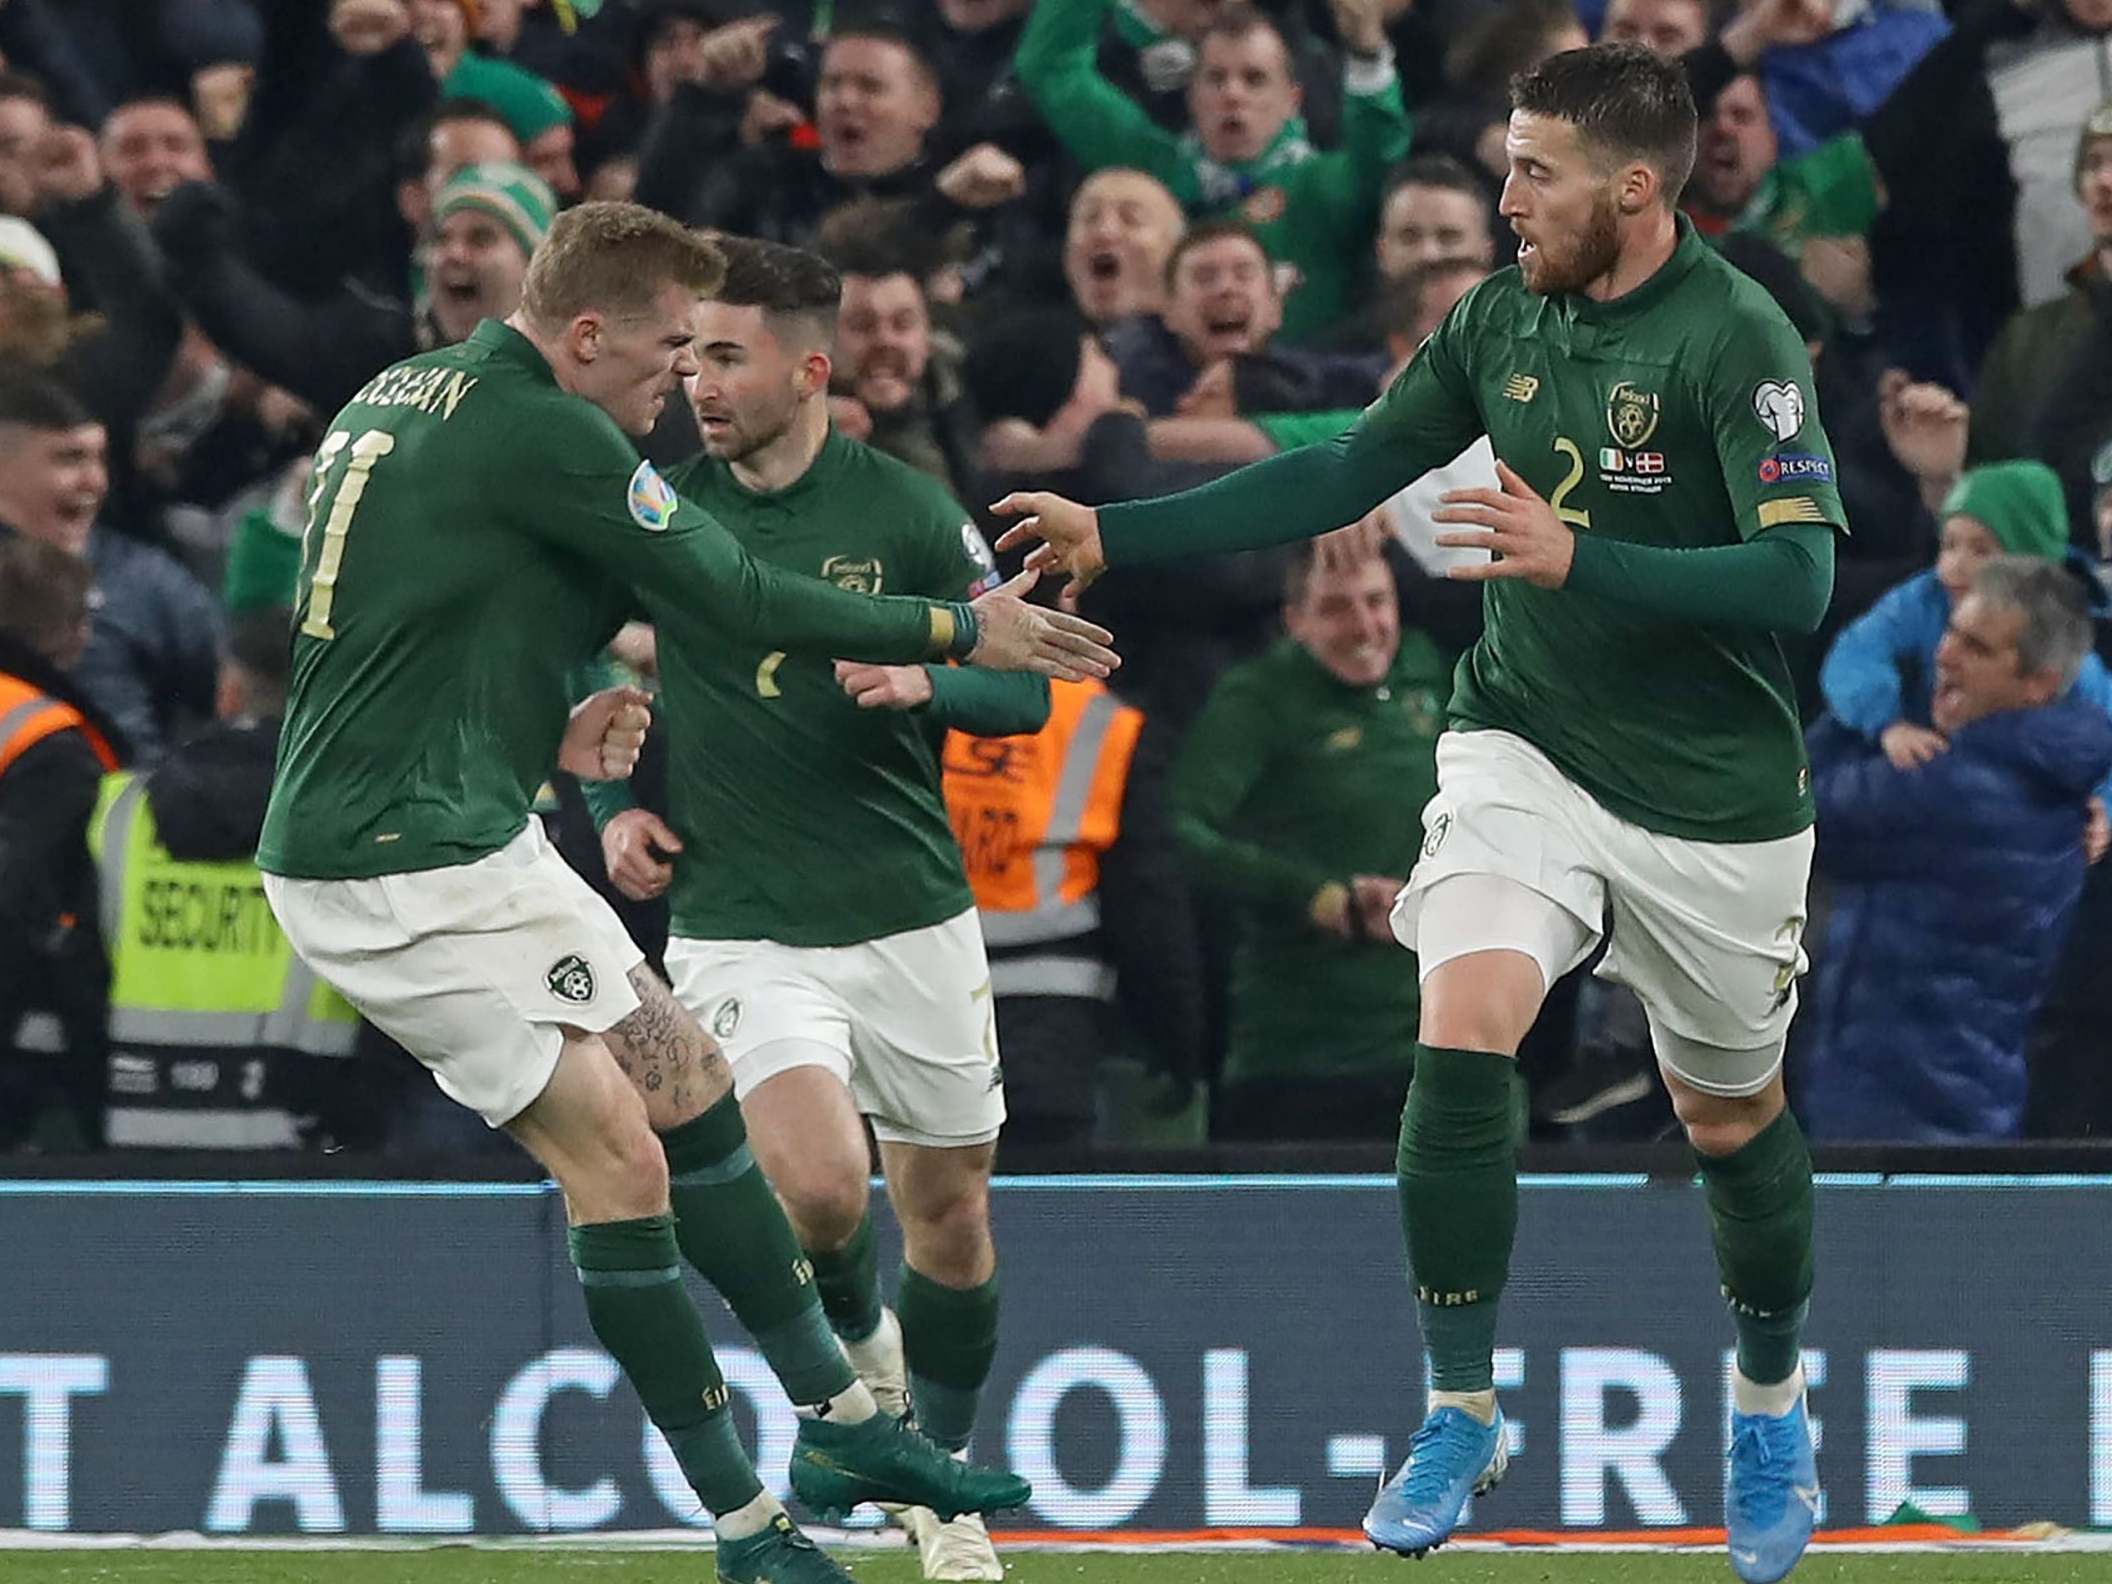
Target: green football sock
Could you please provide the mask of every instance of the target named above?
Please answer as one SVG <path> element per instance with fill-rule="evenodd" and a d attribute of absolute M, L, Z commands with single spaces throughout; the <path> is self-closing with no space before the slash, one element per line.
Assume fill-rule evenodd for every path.
<path fill-rule="evenodd" d="M 1493 1354 L 1499 1296 L 1506 1277 L 1516 1226 L 1517 1192 L 1512 1121 L 1513 1060 L 1494 1053 L 1418 1045 L 1399 1138 L 1397 1168 L 1402 1223 L 1434 1389 L 1455 1392 L 1486 1391 L 1493 1387 Z"/>
<path fill-rule="evenodd" d="M 730 1513 L 757 1499 L 763 1488 L 739 1440 L 730 1411 L 730 1398 L 699 1314 L 682 1284 L 679 1253 L 668 1214 L 572 1227 L 567 1236 L 594 1333 L 623 1370 L 704 1506 L 715 1515 Z"/>
<path fill-rule="evenodd" d="M 776 1197 L 752 1156 L 737 1099 L 730 1093 L 703 1114 L 661 1135 L 670 1171 L 670 1196 L 680 1251 L 722 1295 L 797 1405 L 825 1403 L 850 1387 L 856 1378 L 823 1314 L 814 1275 Z"/>
<path fill-rule="evenodd" d="M 845 1247 L 834 1251 L 808 1250 L 823 1310 L 837 1336 L 856 1342 L 870 1338 L 881 1322 L 882 1305 L 877 1272 L 877 1259 L 871 1213 L 865 1215 Z"/>
<path fill-rule="evenodd" d="M 947 1287 L 904 1265 L 901 1272 L 898 1305 L 911 1398 L 918 1426 L 936 1443 L 952 1452 L 965 1449 L 971 1437 L 982 1388 L 988 1376 L 996 1349 L 999 1296 L 998 1277 L 966 1290 Z"/>
<path fill-rule="evenodd" d="M 1746 1379 L 1763 1386 L 1787 1380 L 1799 1361 L 1801 1332 L 1813 1284 L 1813 1199 L 1811 1159 L 1800 1127 L 1788 1109 L 1741 1148 L 1726 1156 L 1696 1155 L 1703 1182 L 1722 1287 L 1737 1329 L 1737 1368 Z"/>

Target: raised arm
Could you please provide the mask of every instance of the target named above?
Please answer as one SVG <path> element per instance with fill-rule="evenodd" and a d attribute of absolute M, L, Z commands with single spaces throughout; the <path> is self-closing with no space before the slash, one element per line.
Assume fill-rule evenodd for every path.
<path fill-rule="evenodd" d="M 1366 0 L 1334 0 L 1337 26 L 1345 45 L 1341 147 L 1318 160 L 1330 221 L 1360 246 L 1368 246 L 1388 171 L 1410 152 L 1411 128 L 1391 47 L 1382 26 L 1380 9 Z"/>
<path fill-rule="evenodd" d="M 1178 137 L 1153 123 L 1147 113 L 1100 74 L 1095 57 L 1108 0 L 1039 0 L 1030 13 L 1013 65 L 1020 83 L 1059 142 L 1089 171 L 1113 165 L 1143 169 L 1163 183 L 1185 204 L 1196 196 L 1193 174 Z"/>

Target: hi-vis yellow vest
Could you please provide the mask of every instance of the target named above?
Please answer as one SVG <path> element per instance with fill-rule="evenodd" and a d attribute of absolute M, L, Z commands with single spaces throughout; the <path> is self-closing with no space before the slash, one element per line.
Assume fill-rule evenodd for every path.
<path fill-rule="evenodd" d="M 129 772 L 106 776 L 89 828 L 89 849 L 99 868 L 101 925 L 112 973 L 109 1034 L 114 1058 L 129 1050 L 167 1055 L 182 1051 L 235 1055 L 273 1051 L 323 1057 L 347 1056 L 353 1049 L 357 1012 L 295 955 L 268 906 L 258 869 L 251 861 L 185 862 L 173 859 L 157 837 L 143 779 Z"/>

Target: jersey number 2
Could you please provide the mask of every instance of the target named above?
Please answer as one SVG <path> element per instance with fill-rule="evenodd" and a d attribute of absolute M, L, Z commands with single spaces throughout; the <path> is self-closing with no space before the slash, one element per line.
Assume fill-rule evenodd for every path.
<path fill-rule="evenodd" d="M 1588 509 L 1565 507 L 1564 502 L 1584 476 L 1586 466 L 1580 449 L 1574 441 L 1564 436 L 1558 436 L 1553 443 L 1554 450 L 1569 462 L 1569 471 L 1549 497 L 1549 503 L 1559 520 L 1576 528 L 1587 529 L 1591 526 Z"/>
<path fill-rule="evenodd" d="M 305 563 L 308 534 L 313 532 L 334 465 L 351 441 L 342 476 L 323 527 L 322 544 L 310 583 L 307 615 L 300 628 L 302 634 L 327 641 L 337 635 L 330 622 L 336 583 L 344 553 L 346 537 L 375 464 L 394 449 L 395 436 L 382 431 L 367 431 L 354 440 L 345 431 L 335 431 L 325 439 L 316 456 L 314 481 L 309 498 L 309 520 L 303 536 L 303 559 Z"/>

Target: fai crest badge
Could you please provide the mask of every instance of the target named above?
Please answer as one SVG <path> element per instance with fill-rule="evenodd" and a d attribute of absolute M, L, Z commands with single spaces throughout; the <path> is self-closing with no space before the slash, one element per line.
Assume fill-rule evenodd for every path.
<path fill-rule="evenodd" d="M 584 959 L 575 953 L 562 958 L 549 969 L 546 975 L 546 986 L 555 997 L 572 1005 L 585 1005 L 593 1000 L 596 989 L 593 972 Z"/>
<path fill-rule="evenodd" d="M 678 501 L 675 491 L 657 472 L 650 462 L 641 462 L 630 478 L 627 495 L 629 513 L 642 528 L 656 532 L 664 530 L 672 520 Z"/>
<path fill-rule="evenodd" d="M 1452 815 L 1448 812 L 1442 812 L 1431 822 L 1422 850 L 1423 857 L 1434 858 L 1448 835 L 1452 825 Z"/>
<path fill-rule="evenodd" d="M 883 564 L 878 558 L 870 557 L 863 558 L 839 555 L 829 557 L 824 561 L 821 571 L 822 578 L 849 592 L 879 596 L 883 586 Z"/>
<path fill-rule="evenodd" d="M 1779 444 L 1788 442 L 1800 431 L 1805 418 L 1805 401 L 1799 386 L 1792 381 L 1763 381 L 1755 387 L 1752 402 L 1755 414 Z"/>
<path fill-rule="evenodd" d="M 1660 398 L 1656 393 L 1643 390 L 1631 382 L 1625 380 L 1615 384 L 1609 394 L 1606 414 L 1610 431 L 1618 444 L 1626 449 L 1640 447 L 1655 433 L 1661 415 Z"/>
<path fill-rule="evenodd" d="M 731 1038 L 737 1030 L 741 1019 L 742 1009 L 738 997 L 729 997 L 718 1006 L 711 1019 L 710 1030 L 714 1037 L 722 1041 Z"/>
<path fill-rule="evenodd" d="M 1284 188 L 1273 184 L 1255 190 L 1240 206 L 1241 217 L 1248 223 L 1254 225 L 1268 225 L 1282 219 L 1287 209 L 1287 195 Z"/>

